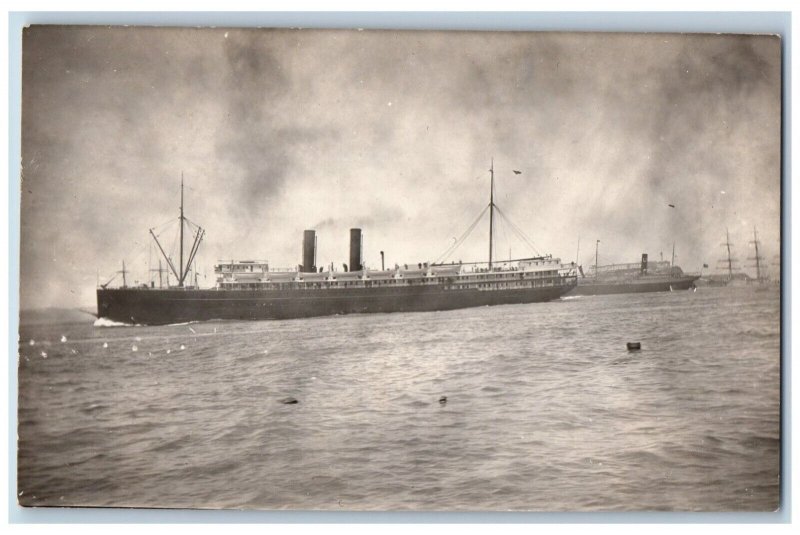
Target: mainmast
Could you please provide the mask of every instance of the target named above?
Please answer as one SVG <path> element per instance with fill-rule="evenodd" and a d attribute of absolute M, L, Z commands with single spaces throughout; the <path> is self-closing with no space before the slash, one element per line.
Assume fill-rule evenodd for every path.
<path fill-rule="evenodd" d="M 512 231 L 526 244 L 533 250 L 536 255 L 540 254 L 530 238 L 525 235 L 518 227 L 511 222 L 503 211 L 494 203 L 494 166 L 492 157 L 491 161 L 490 174 L 490 196 L 489 203 L 483 207 L 480 213 L 477 217 L 460 238 L 453 238 L 454 242 L 431 264 L 436 265 L 441 265 L 441 261 L 451 255 L 479 224 L 488 209 L 489 211 L 489 246 L 488 269 L 492 271 L 494 264 L 494 216 L 496 211 L 498 216 L 507 222 Z M 511 248 L 509 248 L 509 262 L 513 261 L 511 260 Z M 521 171 L 514 170 L 514 174 L 521 174 Z M 482 264 L 486 262 L 475 262 Z"/>
<path fill-rule="evenodd" d="M 181 193 L 180 216 L 180 258 L 179 267 L 180 271 L 179 278 L 179 286 L 183 287 L 184 276 L 185 276 L 183 265 L 184 232 L 184 186 L 183 173 L 182 171 L 181 184 Z"/>
<path fill-rule="evenodd" d="M 493 222 L 494 204 L 493 200 L 494 182 L 493 159 L 492 157 L 490 172 L 491 179 L 490 186 L 490 201 L 489 205 L 490 213 L 489 252 L 489 269 L 492 269 L 493 238 Z"/>

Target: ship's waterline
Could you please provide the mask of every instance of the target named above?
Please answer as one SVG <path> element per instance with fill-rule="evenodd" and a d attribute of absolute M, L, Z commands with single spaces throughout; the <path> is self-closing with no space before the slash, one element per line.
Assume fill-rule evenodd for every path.
<path fill-rule="evenodd" d="M 125 323 L 153 325 L 219 319 L 252 320 L 267 319 L 287 319 L 331 315 L 371 313 L 442 311 L 472 307 L 543 302 L 555 299 L 567 293 L 575 285 L 559 278 L 549 286 L 521 288 L 506 290 L 481 291 L 477 289 L 461 290 L 433 285 L 404 288 L 329 290 L 245 291 L 191 290 L 158 290 L 116 289 L 98 290 L 98 313 L 100 317 Z"/>

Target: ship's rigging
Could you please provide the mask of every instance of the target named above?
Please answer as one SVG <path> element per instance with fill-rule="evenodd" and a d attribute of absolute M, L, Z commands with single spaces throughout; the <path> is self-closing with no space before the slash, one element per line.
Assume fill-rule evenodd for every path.
<path fill-rule="evenodd" d="M 177 269 L 172 261 L 171 257 L 165 252 L 159 240 L 159 235 L 155 231 L 158 227 L 151 228 L 149 231 L 172 273 L 176 277 L 179 287 L 184 287 L 186 277 L 189 273 L 198 250 L 205 233 L 205 230 L 185 217 L 184 210 L 184 184 L 182 175 L 181 184 L 181 199 L 179 221 L 179 261 Z M 188 258 L 184 264 L 184 233 L 186 227 L 192 232 L 192 244 L 189 250 Z"/>
<path fill-rule="evenodd" d="M 431 265 L 443 265 L 460 246 L 464 243 L 481 221 L 488 210 L 489 213 L 489 241 L 488 266 L 491 271 L 496 255 L 495 225 L 502 221 L 504 233 L 507 227 L 525 246 L 531 249 L 535 257 L 542 257 L 531 238 L 526 235 L 500 208 L 494 200 L 495 189 L 494 185 L 495 173 L 492 159 L 490 170 L 490 198 L 489 202 L 461 235 L 457 238 L 433 261 Z M 508 262 L 531 259 L 525 258 L 512 259 L 510 248 Z M 486 262 L 473 262 L 480 265 Z M 499 217 L 495 221 L 495 214 Z"/>

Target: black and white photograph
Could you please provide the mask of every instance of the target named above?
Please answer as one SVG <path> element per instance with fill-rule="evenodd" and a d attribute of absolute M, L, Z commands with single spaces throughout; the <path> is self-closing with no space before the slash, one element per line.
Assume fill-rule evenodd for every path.
<path fill-rule="evenodd" d="M 19 253 L 19 314 L 16 500 L 20 506 L 318 511 L 773 512 L 781 506 L 782 36 L 773 34 L 477 31 L 141 26 L 31 25 L 22 30 L 20 200 Z"/>

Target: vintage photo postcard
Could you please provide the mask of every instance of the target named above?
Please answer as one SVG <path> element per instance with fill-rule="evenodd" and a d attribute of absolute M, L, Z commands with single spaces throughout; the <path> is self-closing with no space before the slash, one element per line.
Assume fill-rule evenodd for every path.
<path fill-rule="evenodd" d="M 20 294 L 17 500 L 22 506 L 387 511 L 775 511 L 780 505 L 781 321 L 781 37 L 772 35 L 400 31 L 68 26 L 38 25 L 23 30 L 21 155 Z"/>

